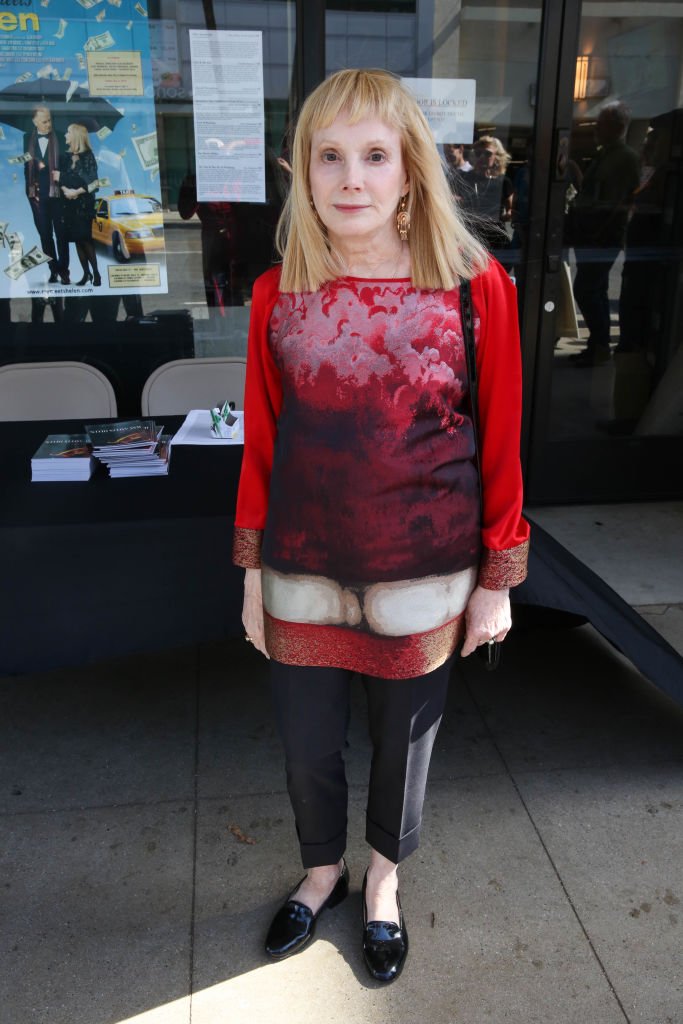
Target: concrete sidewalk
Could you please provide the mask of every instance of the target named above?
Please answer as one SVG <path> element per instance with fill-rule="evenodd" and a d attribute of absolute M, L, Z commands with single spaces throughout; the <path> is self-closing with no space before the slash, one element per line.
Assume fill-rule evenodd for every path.
<path fill-rule="evenodd" d="M 360 955 L 360 887 L 366 855 L 363 837 L 364 790 L 369 754 L 361 694 L 355 692 L 349 750 L 351 898 L 322 917 L 314 946 L 280 965 L 265 963 L 260 947 L 270 916 L 301 873 L 262 662 L 249 645 L 234 642 L 0 682 L 1 752 L 0 953 L 2 958 L 1 1019 L 8 1024 L 321 1024 L 375 1022 L 461 1024 L 680 1024 L 683 1019 L 683 870 L 683 713 L 644 681 L 591 630 L 579 630 L 516 632 L 505 644 L 503 669 L 488 676 L 471 660 L 453 681 L 448 712 L 437 739 L 421 849 L 401 868 L 402 895 L 411 943 L 410 959 L 399 983 L 384 989 L 367 978 Z"/>

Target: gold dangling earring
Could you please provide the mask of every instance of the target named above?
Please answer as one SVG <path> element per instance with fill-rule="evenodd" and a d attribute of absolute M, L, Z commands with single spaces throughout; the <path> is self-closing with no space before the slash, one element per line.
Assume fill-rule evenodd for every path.
<path fill-rule="evenodd" d="M 400 200 L 397 212 L 396 219 L 398 233 L 401 241 L 407 241 L 410 228 L 410 216 L 407 210 L 407 196 L 403 195 Z"/>

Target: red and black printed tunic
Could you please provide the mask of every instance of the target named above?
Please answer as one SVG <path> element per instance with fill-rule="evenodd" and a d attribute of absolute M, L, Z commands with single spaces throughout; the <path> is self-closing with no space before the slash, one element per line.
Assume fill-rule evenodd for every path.
<path fill-rule="evenodd" d="M 278 267 L 267 272 L 255 282 L 251 311 L 245 401 L 245 445 L 235 521 L 233 560 L 239 566 L 261 568 L 267 652 L 286 664 L 340 667 L 383 678 L 405 678 L 433 671 L 452 653 L 464 634 L 464 609 L 475 585 L 497 590 L 520 583 L 526 574 L 529 527 L 521 515 L 522 493 L 519 448 L 521 409 L 521 369 L 515 288 L 502 268 L 494 260 L 487 271 L 472 281 L 482 449 L 483 519 L 480 523 L 478 485 L 458 291 L 416 289 L 409 279 L 382 280 L 341 277 L 326 284 L 318 292 L 280 293 Z"/>

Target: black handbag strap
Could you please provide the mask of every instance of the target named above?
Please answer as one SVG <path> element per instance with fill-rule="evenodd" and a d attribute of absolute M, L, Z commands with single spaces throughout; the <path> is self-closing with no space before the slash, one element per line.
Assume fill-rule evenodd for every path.
<path fill-rule="evenodd" d="M 470 407 L 475 447 L 475 463 L 477 471 L 480 515 L 480 521 L 483 522 L 483 500 L 481 462 L 480 455 L 481 451 L 478 409 L 478 384 L 475 347 L 473 310 L 470 281 L 462 281 L 460 285 L 460 295 L 461 317 L 470 394 Z M 483 658 L 485 667 L 489 671 L 495 670 L 500 665 L 500 643 L 496 641 L 481 646 L 478 651 Z"/>
<path fill-rule="evenodd" d="M 478 409 L 478 385 L 475 348 L 473 309 L 470 280 L 460 282 L 460 299 L 461 315 L 470 398 L 470 407 L 474 438 L 475 450 L 475 458 L 478 480 L 480 515 L 483 518 L 483 507 L 482 484 L 480 453 L 480 435 Z"/>

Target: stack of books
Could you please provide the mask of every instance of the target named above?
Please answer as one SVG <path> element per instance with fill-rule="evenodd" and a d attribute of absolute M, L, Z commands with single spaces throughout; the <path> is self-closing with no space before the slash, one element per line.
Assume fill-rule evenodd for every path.
<path fill-rule="evenodd" d="M 111 478 L 154 476 L 167 475 L 169 469 L 171 435 L 163 435 L 163 428 L 150 418 L 112 423 L 86 424 L 86 429 L 93 445 L 93 455 L 107 466 Z"/>
<path fill-rule="evenodd" d="M 84 481 L 89 479 L 96 465 L 89 436 L 85 434 L 49 434 L 31 459 L 31 481 Z"/>

